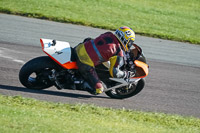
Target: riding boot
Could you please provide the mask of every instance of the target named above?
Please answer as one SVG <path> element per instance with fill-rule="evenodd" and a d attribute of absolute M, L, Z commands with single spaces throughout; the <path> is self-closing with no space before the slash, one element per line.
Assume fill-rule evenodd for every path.
<path fill-rule="evenodd" d="M 95 90 L 86 82 L 85 81 L 82 85 L 83 89 L 87 91 L 91 94 L 96 95 L 96 90 Z"/>

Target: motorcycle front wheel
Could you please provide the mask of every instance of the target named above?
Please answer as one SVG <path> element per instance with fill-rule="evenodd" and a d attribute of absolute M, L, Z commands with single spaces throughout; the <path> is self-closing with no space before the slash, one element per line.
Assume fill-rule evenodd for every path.
<path fill-rule="evenodd" d="M 144 79 L 140 79 L 137 83 L 138 84 L 133 84 L 130 86 L 123 87 L 117 88 L 115 90 L 111 90 L 104 93 L 107 93 L 105 94 L 112 98 L 117 99 L 123 99 L 128 98 L 134 96 L 140 92 L 144 87 L 145 83 L 145 80 Z"/>
<path fill-rule="evenodd" d="M 53 85 L 52 81 L 49 80 L 49 77 L 48 77 L 52 70 L 57 68 L 57 66 L 56 64 L 50 57 L 46 56 L 41 56 L 43 57 L 38 57 L 31 60 L 26 63 L 21 69 L 19 73 L 19 79 L 22 85 L 24 85 L 26 88 L 39 90 L 48 88 L 52 86 Z"/>

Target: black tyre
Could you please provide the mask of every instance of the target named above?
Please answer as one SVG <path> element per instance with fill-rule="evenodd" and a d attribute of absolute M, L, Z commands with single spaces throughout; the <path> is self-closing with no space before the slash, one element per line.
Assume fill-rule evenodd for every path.
<path fill-rule="evenodd" d="M 122 88 L 118 88 L 114 90 L 112 90 L 105 92 L 106 94 L 107 95 L 112 98 L 118 99 L 122 99 L 131 97 L 137 94 L 143 89 L 145 84 L 145 80 L 144 79 L 140 79 L 136 85 L 132 85 L 132 87 L 127 88 L 129 89 Z"/>
<path fill-rule="evenodd" d="M 48 75 L 50 74 L 52 69 L 56 69 L 58 68 L 57 64 L 49 57 L 47 56 L 41 56 L 43 57 L 38 57 L 31 60 L 26 63 L 21 69 L 19 73 L 19 79 L 21 83 L 21 84 L 30 89 L 35 89 L 39 90 L 47 88 L 52 86 L 53 84 L 49 79 Z"/>

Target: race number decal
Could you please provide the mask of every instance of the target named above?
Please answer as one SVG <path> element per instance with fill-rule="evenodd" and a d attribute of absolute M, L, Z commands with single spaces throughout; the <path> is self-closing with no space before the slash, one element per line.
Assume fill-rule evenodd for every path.
<path fill-rule="evenodd" d="M 127 36 L 131 36 L 132 35 L 131 31 L 125 31 L 125 33 Z"/>

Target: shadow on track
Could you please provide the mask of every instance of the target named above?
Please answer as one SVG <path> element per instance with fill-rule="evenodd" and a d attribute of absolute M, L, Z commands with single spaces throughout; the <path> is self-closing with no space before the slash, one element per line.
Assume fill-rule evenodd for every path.
<path fill-rule="evenodd" d="M 7 85 L 0 85 L 0 90 L 4 90 L 2 89 L 6 90 L 17 91 L 31 93 L 39 94 L 52 95 L 65 97 L 76 98 L 81 98 L 79 99 L 88 98 L 104 98 L 111 99 L 108 97 L 100 96 L 90 95 L 78 94 L 63 92 L 48 90 L 34 90 L 22 87 L 11 86 Z"/>

